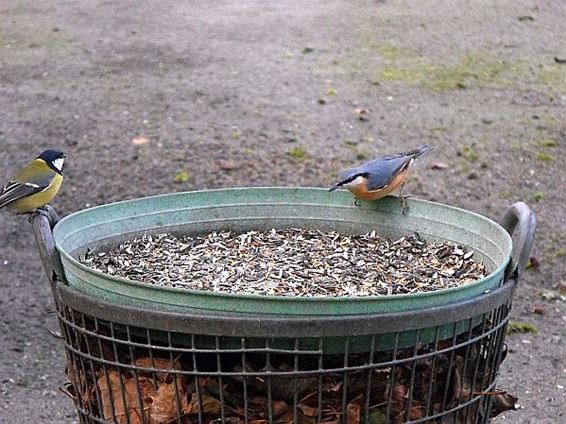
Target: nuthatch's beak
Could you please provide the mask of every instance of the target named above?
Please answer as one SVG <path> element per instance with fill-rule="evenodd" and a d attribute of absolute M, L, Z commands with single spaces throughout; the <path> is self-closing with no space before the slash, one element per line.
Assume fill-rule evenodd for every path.
<path fill-rule="evenodd" d="M 336 184 L 329 189 L 330 192 L 334 191 L 340 187 L 341 185 L 341 183 L 338 183 Z"/>

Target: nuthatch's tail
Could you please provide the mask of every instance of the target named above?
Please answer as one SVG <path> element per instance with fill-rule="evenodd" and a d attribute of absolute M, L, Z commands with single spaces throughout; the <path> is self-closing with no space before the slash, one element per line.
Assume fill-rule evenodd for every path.
<path fill-rule="evenodd" d="M 343 180 L 342 182 L 339 182 L 332 186 L 328 191 L 332 192 L 333 191 L 334 191 L 340 187 L 344 184 Z"/>
<path fill-rule="evenodd" d="M 424 144 L 416 149 L 403 153 L 399 154 L 405 156 L 410 156 L 416 159 L 417 158 L 427 153 L 433 149 L 432 147 L 426 144 Z"/>

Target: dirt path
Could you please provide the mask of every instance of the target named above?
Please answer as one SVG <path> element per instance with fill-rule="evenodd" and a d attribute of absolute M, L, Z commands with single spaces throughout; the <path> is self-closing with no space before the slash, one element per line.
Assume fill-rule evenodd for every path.
<path fill-rule="evenodd" d="M 403 150 L 424 142 L 435 146 L 436 152 L 420 164 L 409 189 L 413 195 L 463 207 L 497 219 L 513 201 L 525 200 L 536 210 L 540 224 L 534 253 L 541 269 L 528 272 L 518 291 L 514 311 L 515 319 L 536 324 L 540 333 L 512 335 L 507 339 L 512 352 L 501 370 L 500 386 L 519 396 L 522 409 L 498 420 L 516 423 L 557 423 L 565 420 L 566 353 L 564 332 L 566 304 L 542 299 L 541 292 L 553 289 L 565 276 L 566 202 L 564 191 L 566 176 L 561 160 L 566 153 L 566 66 L 553 60 L 566 57 L 566 8 L 558 1 L 510 0 L 430 1 L 417 4 L 412 1 L 222 1 L 162 2 L 58 1 L 45 2 L 5 0 L 0 3 L 0 181 L 7 179 L 18 166 L 47 147 L 60 147 L 70 154 L 65 185 L 54 206 L 64 214 L 92 205 L 138 196 L 190 189 L 252 185 L 328 186 L 338 168 L 382 152 Z M 63 382 L 64 357 L 61 343 L 46 332 L 56 327 L 52 306 L 27 220 L 0 213 L 0 423 L 71 423 L 76 419 L 70 401 L 56 390 Z M 430 170 L 429 165 L 437 160 L 449 165 L 445 170 Z M 368 121 L 359 121 L 356 108 L 369 109 Z M 178 171 L 188 172 L 188 182 L 174 182 Z M 532 308 L 539 304 L 545 307 L 545 315 L 533 315 Z M 134 146 L 133 137 L 144 136 L 150 143 Z"/>

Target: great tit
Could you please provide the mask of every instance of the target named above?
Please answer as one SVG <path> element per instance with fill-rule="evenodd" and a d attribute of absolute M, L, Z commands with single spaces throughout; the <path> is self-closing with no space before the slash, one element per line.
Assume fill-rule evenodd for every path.
<path fill-rule="evenodd" d="M 0 192 L 0 209 L 7 206 L 18 213 L 32 213 L 42 208 L 50 202 L 56 195 L 59 190 L 63 180 L 62 171 L 65 159 L 68 156 L 64 153 L 56 150 L 45 150 L 33 161 L 29 163 L 14 176 Z"/>

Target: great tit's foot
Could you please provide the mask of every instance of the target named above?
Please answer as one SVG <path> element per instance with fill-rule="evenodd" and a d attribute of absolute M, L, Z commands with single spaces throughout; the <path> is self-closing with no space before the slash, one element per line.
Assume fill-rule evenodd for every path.
<path fill-rule="evenodd" d="M 355 198 L 354 205 L 360 207 L 358 206 L 362 206 L 361 205 L 358 198 Z"/>
<path fill-rule="evenodd" d="M 59 217 L 55 210 L 50 205 L 46 205 L 42 207 L 37 209 L 30 215 L 29 222 L 31 223 L 33 219 L 36 215 L 41 215 L 45 216 L 48 220 L 50 224 L 51 228 L 53 228 L 59 220 Z"/>
<path fill-rule="evenodd" d="M 28 221 L 30 223 L 32 223 L 34 218 L 38 215 L 42 215 L 46 217 L 49 221 L 51 217 L 49 213 L 46 209 L 42 208 L 38 208 L 29 214 Z"/>
<path fill-rule="evenodd" d="M 50 215 L 51 226 L 54 227 L 56 223 L 60 220 L 59 216 L 53 207 L 48 204 L 43 207 Z"/>

